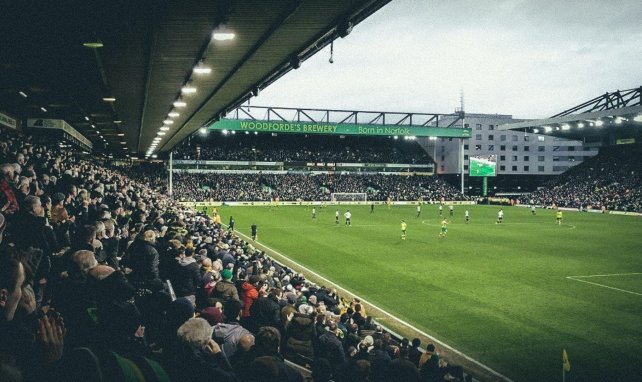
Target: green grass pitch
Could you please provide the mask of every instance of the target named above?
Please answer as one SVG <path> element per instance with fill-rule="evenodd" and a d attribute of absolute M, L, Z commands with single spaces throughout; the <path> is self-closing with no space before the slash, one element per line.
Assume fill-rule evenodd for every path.
<path fill-rule="evenodd" d="M 249 235 L 251 223 L 257 223 L 260 242 L 309 268 L 440 340 L 516 381 L 555 381 L 561 379 L 561 351 L 566 348 L 571 362 L 573 381 L 642 380 L 642 220 L 638 217 L 565 212 L 562 225 L 556 224 L 553 210 L 538 210 L 534 217 L 528 208 L 507 207 L 503 224 L 495 224 L 498 206 L 470 206 L 471 222 L 464 224 L 464 206 L 456 206 L 447 237 L 439 239 L 440 221 L 437 206 L 426 205 L 417 219 L 414 206 L 377 206 L 373 215 L 369 206 L 340 206 L 340 225 L 335 225 L 335 206 L 317 207 L 317 218 L 312 220 L 310 207 L 220 207 L 223 222 L 234 216 L 237 230 Z M 343 214 L 348 207 L 353 214 L 352 227 L 344 226 Z M 401 241 L 400 220 L 408 222 L 408 238 Z"/>

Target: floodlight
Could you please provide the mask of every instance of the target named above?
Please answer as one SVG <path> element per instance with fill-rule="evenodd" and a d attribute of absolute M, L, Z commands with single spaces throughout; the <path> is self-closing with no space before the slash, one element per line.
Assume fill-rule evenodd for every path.
<path fill-rule="evenodd" d="M 206 135 L 207 133 L 207 129 L 206 127 L 202 127 L 199 129 L 199 133 L 202 135 Z"/>
<path fill-rule="evenodd" d="M 170 112 L 168 115 L 168 117 L 174 118 L 179 116 L 181 115 L 177 112 Z"/>
<path fill-rule="evenodd" d="M 603 126 L 604 122 L 601 120 L 596 120 L 595 123 L 595 125 L 599 127 Z"/>

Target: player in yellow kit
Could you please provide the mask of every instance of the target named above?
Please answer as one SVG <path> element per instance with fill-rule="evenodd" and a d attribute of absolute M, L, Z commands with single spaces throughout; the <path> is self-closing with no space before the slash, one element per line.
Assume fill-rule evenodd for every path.
<path fill-rule="evenodd" d="M 444 218 L 441 224 L 441 231 L 439 235 L 439 238 L 445 238 L 447 234 L 448 230 L 447 228 L 448 220 Z"/>
<path fill-rule="evenodd" d="M 558 225 L 561 225 L 562 217 L 562 211 L 558 209 L 556 212 L 556 220 Z"/>
<path fill-rule="evenodd" d="M 407 223 L 403 220 L 401 220 L 401 233 L 402 231 L 401 239 L 404 240 L 406 239 L 406 237 Z"/>

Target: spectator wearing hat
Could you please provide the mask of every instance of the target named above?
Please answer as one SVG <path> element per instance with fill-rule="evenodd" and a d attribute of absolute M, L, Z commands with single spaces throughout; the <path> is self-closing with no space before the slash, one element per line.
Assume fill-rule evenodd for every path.
<path fill-rule="evenodd" d="M 212 297 L 218 299 L 224 303 L 231 300 L 240 301 L 237 289 L 235 285 L 232 281 L 233 274 L 230 269 L 224 269 L 221 273 L 222 281 L 217 282 L 212 293 Z"/>

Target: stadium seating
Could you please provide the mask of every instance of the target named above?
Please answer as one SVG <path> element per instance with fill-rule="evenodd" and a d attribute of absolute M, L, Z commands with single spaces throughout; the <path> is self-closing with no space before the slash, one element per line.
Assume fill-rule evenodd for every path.
<path fill-rule="evenodd" d="M 607 148 L 603 148 L 598 155 L 573 168 L 530 196 L 531 204 L 588 209 L 602 209 L 635 212 L 642 212 L 642 161 L 642 148 L 639 144 Z"/>
<path fill-rule="evenodd" d="M 300 370 L 285 362 L 279 346 L 283 337 L 285 352 L 311 370 L 315 380 L 353 381 L 357 375 L 374 381 L 409 380 L 419 380 L 419 364 L 409 361 L 408 341 L 401 342 L 375 327 L 357 301 L 346 301 L 332 289 L 310 283 L 305 277 L 272 260 L 269 256 L 221 225 L 215 217 L 202 215 L 167 198 L 162 189 L 164 169 L 160 165 L 135 169 L 111 167 L 54 145 L 37 143 L 32 138 L 12 132 L 0 132 L 1 203 L 0 294 L 0 377 L 16 377 L 21 373 L 25 381 L 82 379 L 87 380 L 266 380 L 269 372 L 274 380 L 303 381 Z M 345 177 L 265 176 L 259 181 L 247 176 L 217 176 L 213 179 L 222 193 L 209 196 L 236 198 L 234 193 L 247 192 L 247 198 L 262 197 L 266 186 L 281 191 L 296 184 L 301 186 L 287 197 L 307 198 L 328 195 L 319 191 L 320 185 L 336 190 L 352 190 L 375 185 L 387 195 L 393 189 L 414 186 L 412 177 Z M 433 178 L 419 188 L 439 193 L 442 185 Z M 201 196 L 189 184 L 183 191 L 185 197 Z M 432 376 L 459 378 L 443 370 L 432 371 Z M 185 174 L 179 183 L 196 183 Z M 415 198 L 415 194 L 399 194 L 398 198 Z"/>

